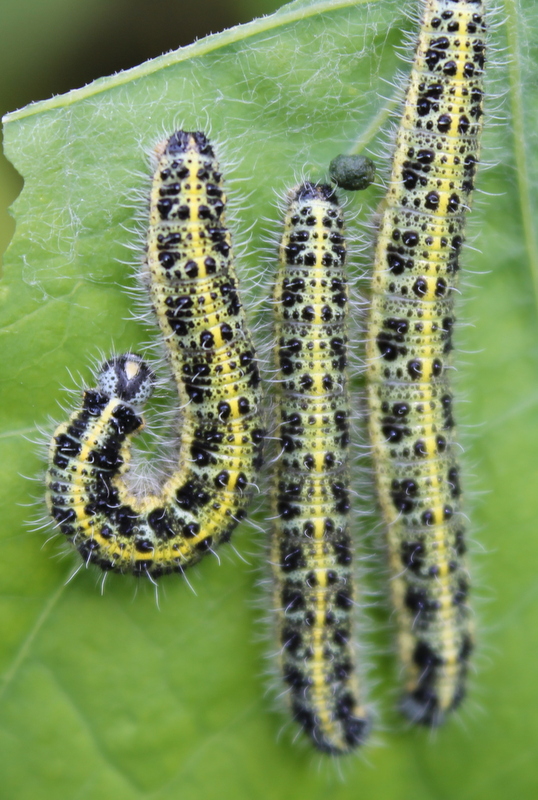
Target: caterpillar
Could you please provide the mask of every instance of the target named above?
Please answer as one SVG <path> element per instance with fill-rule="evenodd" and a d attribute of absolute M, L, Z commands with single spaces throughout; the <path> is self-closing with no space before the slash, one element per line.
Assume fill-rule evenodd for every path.
<path fill-rule="evenodd" d="M 474 185 L 482 129 L 485 46 L 484 3 L 479 0 L 426 0 L 401 122 L 398 128 L 389 186 L 379 218 L 373 270 L 371 305 L 367 335 L 367 374 L 370 432 L 378 496 L 387 530 L 392 597 L 398 624 L 398 648 L 406 685 L 400 709 L 412 722 L 439 726 L 464 697 L 466 677 L 474 637 L 468 599 L 469 586 L 460 481 L 449 375 L 455 314 L 454 301 L 466 217 Z"/>
<path fill-rule="evenodd" d="M 150 196 L 146 278 L 153 307 L 165 342 L 178 392 L 181 412 L 180 447 L 176 466 L 158 493 L 135 497 L 125 481 L 132 437 L 144 424 L 135 407 L 148 392 L 150 380 L 147 366 L 132 356 L 121 356 L 105 364 L 98 378 L 99 389 L 84 391 L 82 405 L 54 433 L 50 447 L 46 497 L 49 512 L 59 529 L 86 560 L 106 569 L 154 578 L 195 564 L 205 552 L 226 541 L 245 514 L 252 482 L 261 465 L 264 435 L 260 407 L 260 380 L 257 358 L 238 293 L 229 232 L 224 223 L 225 198 L 221 175 L 212 147 L 203 133 L 178 131 L 156 148 L 156 165 Z"/>
<path fill-rule="evenodd" d="M 358 695 L 358 684 L 352 640 L 354 598 L 353 555 L 348 525 L 349 499 L 349 404 L 347 384 L 347 316 L 348 292 L 345 268 L 346 245 L 343 233 L 343 217 L 333 188 L 306 182 L 290 191 L 279 253 L 279 268 L 274 293 L 278 402 L 278 441 L 282 452 L 276 462 L 272 492 L 274 509 L 271 554 L 282 675 L 287 687 L 292 714 L 319 750 L 336 754 L 348 752 L 365 740 L 369 724 Z"/>

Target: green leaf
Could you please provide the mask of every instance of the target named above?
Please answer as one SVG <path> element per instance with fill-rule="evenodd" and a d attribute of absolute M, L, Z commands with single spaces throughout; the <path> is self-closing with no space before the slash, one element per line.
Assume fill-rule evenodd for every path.
<path fill-rule="evenodd" d="M 234 540 L 248 564 L 223 549 L 221 565 L 209 558 L 189 576 L 196 593 L 181 579 L 162 580 L 159 610 L 151 586 L 113 575 L 101 595 L 99 575 L 84 569 L 68 584 L 75 558 L 58 558 L 58 544 L 25 524 L 37 512 L 27 505 L 43 490 L 22 476 L 39 475 L 44 465 L 32 441 L 50 416 L 61 418 L 62 385 L 74 386 L 70 371 L 89 379 L 91 361 L 99 352 L 140 347 L 150 334 L 141 322 L 128 319 L 132 304 L 124 289 L 135 285 L 132 253 L 134 217 L 142 210 L 149 152 L 156 141 L 179 127 L 208 130 L 218 144 L 231 196 L 238 198 L 235 237 L 249 242 L 237 263 L 248 309 L 269 290 L 272 266 L 264 239 L 267 217 L 275 217 L 275 197 L 302 174 L 324 179 L 331 159 L 340 152 L 379 152 L 395 104 L 398 62 L 395 49 L 415 26 L 397 1 L 300 0 L 273 15 L 208 38 L 130 70 L 7 116 L 5 150 L 26 183 L 13 208 L 17 231 L 6 257 L 0 309 L 3 360 L 1 594 L 0 768 L 4 798 L 40 798 L 190 800 L 214 798 L 344 799 L 357 794 L 370 800 L 450 800 L 534 798 L 536 787 L 538 604 L 536 520 L 538 516 L 537 234 L 538 172 L 536 80 L 538 36 L 532 1 L 504 2 L 491 42 L 501 64 L 490 68 L 489 118 L 483 159 L 497 164 L 482 171 L 470 228 L 478 250 L 466 250 L 464 263 L 472 272 L 460 316 L 475 325 L 459 329 L 459 416 L 466 448 L 480 648 L 465 710 L 432 737 L 427 731 L 408 730 L 392 710 L 398 676 L 390 651 L 390 613 L 378 610 L 371 614 L 371 694 L 383 723 L 364 759 L 346 759 L 340 771 L 281 730 L 286 720 L 265 694 L 266 655 L 275 644 L 259 641 L 258 573 L 264 569 L 263 536 L 245 524 Z M 350 210 L 366 222 L 383 193 L 381 185 L 350 199 Z M 369 526 L 357 519 L 359 542 Z M 263 508 L 256 517 L 267 528 Z"/>

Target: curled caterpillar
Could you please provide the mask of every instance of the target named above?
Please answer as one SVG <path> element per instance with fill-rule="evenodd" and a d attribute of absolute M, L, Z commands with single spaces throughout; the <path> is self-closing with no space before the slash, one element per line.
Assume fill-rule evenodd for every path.
<path fill-rule="evenodd" d="M 290 192 L 279 256 L 279 270 L 274 293 L 280 456 L 274 466 L 273 498 L 275 518 L 273 523 L 271 557 L 282 675 L 287 686 L 292 715 L 320 750 L 331 753 L 346 753 L 362 743 L 367 735 L 368 721 L 358 695 L 358 682 L 352 641 L 354 596 L 353 553 L 348 527 L 349 497 L 349 403 L 347 385 L 347 316 L 348 292 L 345 268 L 346 245 L 343 233 L 343 217 L 332 187 L 306 182 Z"/>
<path fill-rule="evenodd" d="M 465 559 L 464 523 L 448 368 L 455 320 L 454 301 L 466 217 L 474 184 L 482 127 L 485 48 L 484 3 L 479 0 L 426 0 L 401 123 L 398 129 L 389 188 L 380 215 L 373 275 L 371 309 L 367 341 L 369 422 L 379 500 L 387 527 L 392 596 L 397 613 L 399 655 L 404 669 L 405 693 L 401 709 L 412 721 L 436 726 L 462 701 L 473 639 L 470 609 L 467 604 L 469 581 Z"/>
<path fill-rule="evenodd" d="M 198 561 L 203 553 L 228 540 L 244 514 L 250 495 L 249 488 L 260 466 L 264 435 L 260 410 L 260 381 L 256 355 L 238 294 L 229 233 L 223 222 L 226 199 L 213 149 L 203 133 L 178 131 L 156 149 L 157 163 L 150 194 L 150 221 L 147 242 L 147 278 L 150 294 L 170 359 L 182 410 L 179 453 L 176 467 L 157 494 L 134 497 L 124 480 L 132 437 L 144 424 L 135 411 L 151 384 L 148 367 L 138 358 L 125 355 L 106 363 L 99 376 L 99 389 L 85 391 L 82 406 L 54 433 L 50 448 L 46 498 L 50 513 L 58 528 L 86 559 L 106 570 L 158 577 L 166 573 L 181 571 Z"/>

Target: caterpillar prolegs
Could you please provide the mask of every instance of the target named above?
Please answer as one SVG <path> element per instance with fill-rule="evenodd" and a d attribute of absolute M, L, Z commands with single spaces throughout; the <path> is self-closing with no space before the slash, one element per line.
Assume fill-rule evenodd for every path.
<path fill-rule="evenodd" d="M 347 314 L 348 296 L 342 214 L 332 187 L 307 182 L 294 189 L 289 195 L 279 256 L 279 267 L 274 294 L 279 426 L 277 436 L 281 451 L 274 464 L 273 491 L 274 516 L 271 553 L 282 677 L 287 685 L 292 714 L 320 750 L 332 753 L 346 753 L 364 741 L 369 725 L 358 694 L 358 682 L 353 647 L 353 618 L 354 602 L 353 553 L 348 526 L 349 498 L 349 403 L 347 391 Z"/>
<path fill-rule="evenodd" d="M 85 560 L 105 569 L 155 577 L 185 568 L 197 562 L 205 552 L 228 540 L 239 521 L 244 517 L 252 483 L 260 466 L 264 435 L 260 407 L 260 380 L 256 355 L 238 292 L 229 232 L 223 221 L 226 201 L 221 174 L 210 143 L 203 133 L 178 131 L 156 149 L 157 162 L 150 195 L 150 215 L 147 242 L 147 280 L 152 303 L 164 339 L 178 391 L 178 405 L 181 410 L 180 445 L 176 466 L 158 493 L 137 497 L 130 491 L 124 477 L 127 470 L 132 436 L 143 426 L 137 408 L 150 392 L 152 381 L 148 367 L 137 357 L 126 355 L 108 361 L 100 371 L 98 389 L 85 391 L 82 405 L 55 432 L 50 447 L 46 499 L 52 519 Z"/>
<path fill-rule="evenodd" d="M 426 0 L 401 121 L 398 130 L 389 187 L 380 215 L 373 274 L 371 308 L 367 342 L 369 422 L 379 500 L 387 527 L 392 597 L 397 611 L 399 656 L 404 669 L 405 693 L 401 709 L 414 722 L 437 725 L 459 704 L 464 695 L 469 656 L 473 646 L 471 615 L 467 602 L 469 579 L 465 562 L 464 519 L 460 506 L 460 483 L 449 372 L 454 316 L 454 298 L 466 217 L 471 197 L 480 147 L 485 51 L 484 3 L 479 0 Z"/>

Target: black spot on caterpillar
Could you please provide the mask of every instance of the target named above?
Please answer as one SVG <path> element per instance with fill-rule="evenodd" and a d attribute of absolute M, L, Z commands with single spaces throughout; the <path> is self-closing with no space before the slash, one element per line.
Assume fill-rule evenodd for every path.
<path fill-rule="evenodd" d="M 345 270 L 346 245 L 343 233 L 343 217 L 333 188 L 306 182 L 290 192 L 280 250 L 279 270 L 274 291 L 280 456 L 274 465 L 273 498 L 275 517 L 272 534 L 272 562 L 282 676 L 288 687 L 292 714 L 320 750 L 332 753 L 347 753 L 366 739 L 369 724 L 358 695 L 358 684 L 352 640 L 354 593 L 351 540 L 348 528 L 349 496 L 349 401 L 347 391 L 347 278 Z"/>
<path fill-rule="evenodd" d="M 438 726 L 463 698 L 469 657 L 474 643 L 468 601 L 469 579 L 465 563 L 464 518 L 460 510 L 460 483 L 448 373 L 454 321 L 454 289 L 458 279 L 459 257 L 479 154 L 482 117 L 485 46 L 484 3 L 478 0 L 426 0 L 420 33 L 396 143 L 389 189 L 382 208 L 376 247 L 367 348 L 370 431 L 380 503 L 387 524 L 392 596 L 397 611 L 399 652 L 405 675 L 404 713 L 413 721 Z"/>
<path fill-rule="evenodd" d="M 251 484 L 260 467 L 264 435 L 259 408 L 260 392 L 257 358 L 238 293 L 229 232 L 223 221 L 226 200 L 219 169 L 211 145 L 203 133 L 177 132 L 157 148 L 157 163 L 151 190 L 147 254 L 148 288 L 170 359 L 182 411 L 179 454 L 176 467 L 157 494 L 135 497 L 125 483 L 132 436 L 144 425 L 135 408 L 149 392 L 149 368 L 136 356 L 121 356 L 106 363 L 98 375 L 99 389 L 85 390 L 82 405 L 55 431 L 50 447 L 46 499 L 50 513 L 57 526 L 84 558 L 106 570 L 158 577 L 193 565 L 209 550 L 226 541 L 245 514 Z"/>

